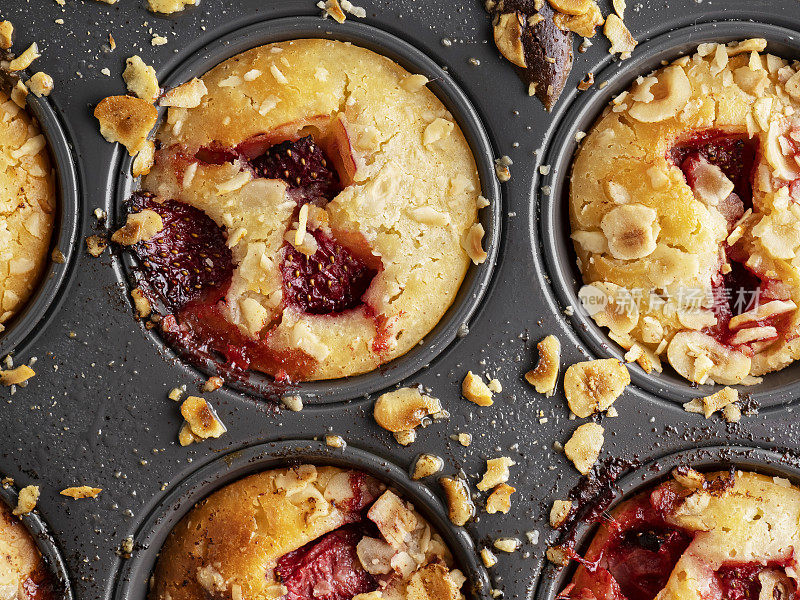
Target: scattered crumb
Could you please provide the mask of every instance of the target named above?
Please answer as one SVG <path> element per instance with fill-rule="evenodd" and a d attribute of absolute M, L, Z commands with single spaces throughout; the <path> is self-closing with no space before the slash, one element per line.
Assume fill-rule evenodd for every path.
<path fill-rule="evenodd" d="M 95 498 L 102 492 L 102 488 L 95 488 L 84 485 L 82 486 L 66 488 L 60 492 L 61 495 L 75 499 Z"/>
<path fill-rule="evenodd" d="M 40 494 L 40 490 L 38 486 L 30 485 L 21 489 L 18 496 L 17 505 L 12 511 L 14 516 L 26 515 L 33 511 L 36 506 Z"/>

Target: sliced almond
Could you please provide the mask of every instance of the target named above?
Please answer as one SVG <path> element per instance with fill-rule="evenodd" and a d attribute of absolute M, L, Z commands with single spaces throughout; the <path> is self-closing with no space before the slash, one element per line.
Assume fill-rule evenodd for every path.
<path fill-rule="evenodd" d="M 596 462 L 604 442 L 604 428 L 600 425 L 596 423 L 585 423 L 577 428 L 564 447 L 565 454 L 570 461 L 572 461 L 577 470 L 584 475 L 588 474 Z"/>
<path fill-rule="evenodd" d="M 24 51 L 18 56 L 9 62 L 8 66 L 8 70 L 13 72 L 27 69 L 32 63 L 35 60 L 41 56 L 39 52 L 37 43 L 34 42 Z"/>
<path fill-rule="evenodd" d="M 163 230 L 164 226 L 161 216 L 153 210 L 146 209 L 136 213 L 132 213 L 128 215 L 125 225 L 113 233 L 111 240 L 116 243 L 128 246 L 150 239 L 158 233 Z"/>
<path fill-rule="evenodd" d="M 675 65 L 667 67 L 657 74 L 658 82 L 649 89 L 655 98 L 649 102 L 634 102 L 628 110 L 628 114 L 637 120 L 643 122 L 659 122 L 676 116 L 678 112 L 684 108 L 691 96 L 691 84 L 682 67 Z"/>
<path fill-rule="evenodd" d="M 487 460 L 487 464 L 486 471 L 480 482 L 476 486 L 479 491 L 487 491 L 509 480 L 510 474 L 509 468 L 517 463 L 508 457 L 501 457 Z"/>
<path fill-rule="evenodd" d="M 202 439 L 217 438 L 227 431 L 209 403 L 202 398 L 194 396 L 189 396 L 183 402 L 180 409 L 181 414 L 188 424 L 192 434 Z"/>
<path fill-rule="evenodd" d="M 606 411 L 622 393 L 630 381 L 630 375 L 627 369 L 619 360 L 611 358 L 577 363 L 570 366 L 567 370 L 564 377 L 564 391 L 570 408 L 575 415 L 581 418 L 586 418 L 599 411 Z"/>
<path fill-rule="evenodd" d="M 452 523 L 457 526 L 463 526 L 475 515 L 475 508 L 470 495 L 468 486 L 463 480 L 454 478 L 444 477 L 439 480 L 447 498 L 449 517 Z"/>
<path fill-rule="evenodd" d="M 444 461 L 438 456 L 430 454 L 421 454 L 416 460 L 412 469 L 412 479 L 419 480 L 436 474 L 440 472 L 444 465 Z"/>
<path fill-rule="evenodd" d="M 522 68 L 527 67 L 522 39 L 522 33 L 525 22 L 525 17 L 523 13 L 516 12 L 497 15 L 494 20 L 493 29 L 494 40 L 497 47 L 503 56 L 512 63 Z"/>
<path fill-rule="evenodd" d="M 556 528 L 561 527 L 567 520 L 572 510 L 573 502 L 568 500 L 555 500 L 551 508 L 549 519 L 551 527 Z"/>
<path fill-rule="evenodd" d="M 0 49 L 6 50 L 12 47 L 13 30 L 13 26 L 11 22 L 7 20 L 2 20 L 4 21 L 0 21 Z"/>
<path fill-rule="evenodd" d="M 378 425 L 388 431 L 395 433 L 410 431 L 421 425 L 425 418 L 441 411 L 441 405 L 438 399 L 421 393 L 417 388 L 406 387 L 390 392 L 384 393 L 376 400 L 373 411 L 373 415 Z"/>
<path fill-rule="evenodd" d="M 475 223 L 469 229 L 462 240 L 461 245 L 474 264 L 481 264 L 486 261 L 488 255 L 482 247 L 482 242 L 485 232 L 481 223 Z"/>
<path fill-rule="evenodd" d="M 675 481 L 685 488 L 695 490 L 704 488 L 706 484 L 706 476 L 692 468 L 680 466 L 672 470 L 671 475 Z"/>
<path fill-rule="evenodd" d="M 627 58 L 634 49 L 638 43 L 634 38 L 620 17 L 616 14 L 608 14 L 604 27 L 603 32 L 611 43 L 609 53 L 613 54 L 617 53 L 621 55 L 621 58 Z"/>
<path fill-rule="evenodd" d="M 675 334 L 667 347 L 667 357 L 673 368 L 682 376 L 697 383 L 705 383 L 708 379 L 726 385 L 740 383 L 749 373 L 752 360 L 740 352 L 731 349 L 705 334 L 697 331 L 683 331 Z"/>
<path fill-rule="evenodd" d="M 33 74 L 30 79 L 26 83 L 26 85 L 33 94 L 38 97 L 48 96 L 54 88 L 54 81 L 52 77 L 46 73 L 40 71 Z"/>
<path fill-rule="evenodd" d="M 33 511 L 38 501 L 40 493 L 40 490 L 38 486 L 30 485 L 21 489 L 18 496 L 16 507 L 13 509 L 12 514 L 16 516 L 26 515 Z"/>
<path fill-rule="evenodd" d="M 95 488 L 84 485 L 82 486 L 74 487 L 70 487 L 60 491 L 60 495 L 61 495 L 75 499 L 80 499 L 95 498 L 102 492 L 102 488 Z"/>
<path fill-rule="evenodd" d="M 592 0 L 548 0 L 549 4 L 558 12 L 569 15 L 582 15 L 588 12 L 591 8 L 592 4 Z"/>
<path fill-rule="evenodd" d="M 16 368 L 4 370 L 0 370 L 0 384 L 5 386 L 18 385 L 26 381 L 35 376 L 35 372 L 29 365 L 21 365 Z"/>
<path fill-rule="evenodd" d="M 135 155 L 145 144 L 147 136 L 156 124 L 158 117 L 158 111 L 153 105 L 145 100 L 128 96 L 112 96 L 102 100 L 94 110 L 94 115 L 100 125 L 101 134 L 108 142 L 118 142 L 124 145 L 131 156 Z"/>
<path fill-rule="evenodd" d="M 515 488 L 504 483 L 497 486 L 487 498 L 486 503 L 486 512 L 489 514 L 501 513 L 506 514 L 511 510 L 511 495 L 516 492 Z"/>
<path fill-rule="evenodd" d="M 526 381 L 534 387 L 538 393 L 545 394 L 548 398 L 554 394 L 558 377 L 560 362 L 560 342 L 554 335 L 550 335 L 541 340 L 537 345 L 539 359 L 536 367 L 525 374 Z"/>
<path fill-rule="evenodd" d="M 734 330 L 788 314 L 795 311 L 798 307 L 793 300 L 773 300 L 760 305 L 753 309 L 732 317 L 729 322 L 729 329 Z"/>
<path fill-rule="evenodd" d="M 462 382 L 462 395 L 468 400 L 480 406 L 486 407 L 493 405 L 493 392 L 483 380 L 481 376 L 468 371 Z"/>
<path fill-rule="evenodd" d="M 726 406 L 738 401 L 738 391 L 730 387 L 726 387 L 721 390 L 708 396 L 696 399 L 688 403 L 684 404 L 684 409 L 688 412 L 701 412 L 707 419 L 717 411 L 722 409 Z"/>
<path fill-rule="evenodd" d="M 660 229 L 658 215 L 654 209 L 638 204 L 626 204 L 612 209 L 601 219 L 601 227 L 607 239 L 610 253 L 616 258 L 626 260 L 633 260 L 643 258 L 651 254 L 658 247 L 656 242 Z"/>
<path fill-rule="evenodd" d="M 127 86 L 128 91 L 136 96 L 149 102 L 155 102 L 158 97 L 160 92 L 160 88 L 155 69 L 151 66 L 147 65 L 138 55 L 133 55 L 126 60 L 126 67 L 123 73 L 123 79 Z"/>
<path fill-rule="evenodd" d="M 197 78 L 193 79 L 183 84 L 164 93 L 159 102 L 160 106 L 168 107 L 193 108 L 199 106 L 203 98 L 207 93 L 207 89 L 203 81 Z"/>

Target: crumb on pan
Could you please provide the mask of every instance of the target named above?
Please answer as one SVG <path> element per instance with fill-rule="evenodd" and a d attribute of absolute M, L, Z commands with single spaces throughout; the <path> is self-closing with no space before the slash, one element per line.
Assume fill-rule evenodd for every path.
<path fill-rule="evenodd" d="M 537 392 L 549 397 L 554 394 L 558 377 L 560 358 L 560 343 L 557 337 L 553 335 L 549 335 L 537 344 L 537 348 L 539 355 L 539 359 L 536 367 L 532 370 L 526 373 L 525 378 L 528 383 L 534 386 Z"/>
<path fill-rule="evenodd" d="M 461 390 L 463 397 L 479 406 L 485 407 L 493 405 L 493 392 L 479 374 L 475 374 L 469 370 L 462 382 Z"/>
<path fill-rule="evenodd" d="M 6 370 L 0 370 L 0 383 L 5 386 L 18 385 L 25 382 L 35 376 L 35 372 L 29 365 L 21 365 L 15 368 Z"/>
<path fill-rule="evenodd" d="M 13 515 L 17 516 L 26 515 L 33 511 L 36 506 L 40 494 L 40 490 L 38 486 L 30 485 L 21 489 L 18 496 L 17 505 L 13 510 Z"/>
<path fill-rule="evenodd" d="M 135 155 L 145 144 L 147 136 L 156 124 L 158 117 L 158 111 L 153 105 L 145 100 L 129 96 L 113 96 L 102 99 L 93 112 L 100 125 L 101 134 L 109 142 L 118 142 L 124 145 L 131 156 Z"/>
<path fill-rule="evenodd" d="M 84 485 L 83 486 L 71 487 L 61 490 L 60 494 L 64 496 L 76 499 L 96 498 L 102 491 L 102 488 L 96 488 Z"/>
<path fill-rule="evenodd" d="M 573 463 L 575 467 L 581 474 L 585 475 L 589 473 L 596 462 L 604 442 L 604 428 L 600 425 L 596 423 L 586 423 L 578 427 L 564 446 L 564 452 L 567 458 Z"/>
<path fill-rule="evenodd" d="M 576 363 L 567 368 L 564 378 L 564 390 L 570 410 L 578 417 L 585 418 L 595 413 L 607 410 L 622 393 L 630 381 L 630 375 L 626 367 L 618 359 L 600 359 L 598 360 Z"/>
<path fill-rule="evenodd" d="M 413 441 L 415 437 L 414 432 L 416 428 L 427 423 L 430 417 L 442 412 L 440 400 L 420 392 L 419 388 L 405 387 L 394 391 L 385 393 L 378 397 L 373 408 L 373 415 L 379 426 L 388 431 L 402 436 L 403 441 L 397 440 L 403 445 L 407 445 Z"/>

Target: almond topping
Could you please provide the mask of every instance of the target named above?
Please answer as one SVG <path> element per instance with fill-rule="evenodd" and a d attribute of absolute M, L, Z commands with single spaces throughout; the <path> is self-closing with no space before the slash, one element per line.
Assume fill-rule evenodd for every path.
<path fill-rule="evenodd" d="M 154 164 L 155 152 L 155 145 L 153 141 L 147 140 L 141 149 L 136 155 L 132 164 L 132 175 L 135 177 L 140 177 L 148 174 Z"/>
<path fill-rule="evenodd" d="M 438 399 L 421 393 L 417 388 L 405 387 L 394 391 L 385 393 L 378 397 L 374 405 L 373 414 L 378 425 L 390 432 L 397 433 L 410 431 L 423 424 L 427 417 L 441 411 L 441 405 Z"/>
<path fill-rule="evenodd" d="M 13 27 L 12 22 L 5 20 L 0 22 L 0 49 L 9 49 L 12 47 Z"/>
<path fill-rule="evenodd" d="M 489 514 L 501 513 L 506 514 L 511 510 L 511 495 L 517 490 L 513 487 L 504 483 L 499 485 L 498 485 L 488 497 L 486 501 L 486 512 Z"/>
<path fill-rule="evenodd" d="M 622 59 L 628 58 L 638 43 L 631 34 L 620 17 L 615 14 L 610 14 L 606 19 L 603 32 L 611 43 L 610 54 L 619 53 Z"/>
<path fill-rule="evenodd" d="M 468 485 L 463 480 L 445 477 L 438 480 L 445 492 L 448 505 L 449 517 L 452 523 L 457 526 L 463 526 L 475 515 L 475 508 L 470 496 Z"/>
<path fill-rule="evenodd" d="M 202 398 L 194 396 L 189 396 L 183 402 L 180 409 L 181 414 L 185 419 L 191 434 L 199 439 L 217 438 L 226 432 L 226 428 L 220 420 L 211 406 L 207 401 Z"/>
<path fill-rule="evenodd" d="M 166 92 L 159 101 L 159 105 L 166 107 L 194 108 L 200 105 L 202 99 L 207 93 L 207 89 L 203 81 L 197 78 L 193 79 L 181 85 Z"/>
<path fill-rule="evenodd" d="M 148 318 L 152 312 L 152 307 L 150 302 L 139 287 L 131 289 L 130 295 L 133 301 L 137 316 L 140 318 Z"/>
<path fill-rule="evenodd" d="M 499 485 L 508 482 L 510 475 L 509 468 L 516 464 L 513 460 L 507 457 L 501 457 L 487 460 L 487 466 L 486 471 L 482 479 L 476 486 L 479 491 L 487 491 Z"/>
<path fill-rule="evenodd" d="M 88 253 L 92 256 L 96 258 L 102 255 L 108 245 L 107 239 L 99 235 L 93 235 L 88 237 L 87 237 L 85 241 Z"/>
<path fill-rule="evenodd" d="M 481 264 L 486 261 L 488 255 L 484 250 L 482 246 L 482 240 L 485 233 L 483 226 L 479 223 L 475 223 L 469 229 L 462 240 L 461 245 L 474 264 Z"/>
<path fill-rule="evenodd" d="M 555 500 L 551 508 L 549 519 L 551 527 L 556 528 L 561 527 L 567 520 L 572 510 L 573 502 L 568 500 Z"/>
<path fill-rule="evenodd" d="M 780 301 L 782 300 L 773 300 L 760 305 L 753 309 L 732 317 L 729 322 L 729 327 L 732 331 L 743 327 L 765 321 L 770 318 L 785 315 L 796 310 L 797 306 L 792 300 Z"/>
<path fill-rule="evenodd" d="M 415 461 L 412 471 L 412 479 L 419 480 L 439 473 L 443 468 L 444 462 L 440 457 L 430 454 L 421 454 Z"/>
<path fill-rule="evenodd" d="M 625 204 L 612 209 L 601 219 L 601 227 L 608 241 L 609 251 L 615 259 L 632 260 L 643 258 L 651 254 L 657 247 L 656 241 L 661 228 L 658 222 L 658 215 L 654 209 L 638 204 Z"/>
<path fill-rule="evenodd" d="M 590 10 L 593 3 L 592 0 L 548 0 L 550 5 L 558 12 L 569 15 L 581 15 L 586 13 Z"/>
<path fill-rule="evenodd" d="M 54 88 L 54 82 L 52 77 L 46 73 L 40 71 L 35 73 L 26 83 L 26 85 L 33 94 L 38 97 L 48 96 Z"/>
<path fill-rule="evenodd" d="M 26 69 L 32 64 L 32 62 L 41 56 L 38 50 L 38 45 L 34 42 L 21 54 L 10 62 L 8 68 L 10 71 L 14 72 Z"/>
<path fill-rule="evenodd" d="M 568 404 L 573 413 L 580 418 L 586 418 L 597 412 L 607 410 L 623 392 L 625 388 L 630 382 L 630 375 L 627 369 L 619 360 L 611 358 L 577 363 L 568 368 L 564 377 L 564 389 Z"/>
<path fill-rule="evenodd" d="M 658 82 L 649 89 L 655 98 L 649 102 L 634 102 L 628 110 L 628 114 L 637 120 L 643 122 L 659 122 L 673 117 L 684 108 L 691 95 L 691 86 L 689 80 L 681 66 L 673 65 L 667 67 L 661 71 L 658 77 Z"/>
<path fill-rule="evenodd" d="M 480 376 L 469 371 L 462 382 L 462 395 L 468 400 L 480 406 L 486 407 L 493 405 L 493 393 Z"/>
<path fill-rule="evenodd" d="M 572 461 L 575 467 L 581 474 L 586 475 L 590 472 L 596 461 L 602 448 L 604 441 L 604 428 L 600 425 L 596 423 L 585 423 L 577 428 L 569 440 L 564 446 L 564 451 L 567 458 Z"/>
<path fill-rule="evenodd" d="M 525 374 L 526 381 L 534 387 L 538 393 L 544 394 L 548 397 L 552 396 L 555 391 L 558 375 L 560 363 L 560 341 L 553 335 L 549 335 L 542 340 L 537 344 L 537 348 L 539 355 L 539 359 L 536 367 Z"/>
<path fill-rule="evenodd" d="M 522 32 L 525 21 L 525 17 L 522 13 L 514 12 L 497 15 L 494 20 L 493 29 L 494 40 L 498 49 L 505 58 L 519 67 L 524 68 L 527 66 L 522 38 Z"/>
<path fill-rule="evenodd" d="M 158 118 L 158 111 L 153 105 L 145 100 L 128 96 L 112 96 L 102 100 L 94 110 L 94 115 L 99 122 L 101 134 L 109 142 L 120 142 L 125 146 L 132 157 L 144 146 L 148 134 L 155 125 Z"/>
<path fill-rule="evenodd" d="M 716 411 L 720 410 L 733 403 L 738 401 L 738 390 L 728 387 L 726 387 L 715 393 L 705 397 L 695 399 L 682 405 L 687 412 L 704 414 L 705 418 L 710 418 Z"/>
<path fill-rule="evenodd" d="M 0 384 L 5 386 L 18 385 L 26 381 L 35 376 L 35 372 L 29 365 L 21 365 L 15 368 L 6 370 L 0 370 Z"/>
<path fill-rule="evenodd" d="M 153 210 L 146 209 L 136 213 L 128 214 L 125 225 L 113 233 L 111 240 L 116 243 L 128 246 L 150 239 L 159 232 L 163 230 L 164 226 L 161 216 Z"/>
<path fill-rule="evenodd" d="M 136 96 L 149 102 L 155 102 L 160 92 L 160 87 L 157 79 L 155 70 L 152 66 L 148 66 L 137 54 L 128 58 L 126 62 L 126 67 L 123 73 L 123 78 L 127 86 L 128 91 Z"/>
<path fill-rule="evenodd" d="M 682 486 L 688 489 L 695 490 L 704 488 L 706 483 L 705 475 L 691 468 L 683 466 L 680 466 L 673 469 L 671 474 L 674 480 Z"/>

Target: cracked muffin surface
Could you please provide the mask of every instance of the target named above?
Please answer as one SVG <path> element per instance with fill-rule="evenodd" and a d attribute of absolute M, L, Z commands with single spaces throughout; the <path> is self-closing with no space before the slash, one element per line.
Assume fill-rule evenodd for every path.
<path fill-rule="evenodd" d="M 752 39 L 726 45 L 704 43 L 693 56 L 686 56 L 640 79 L 628 90 L 617 96 L 588 133 L 576 156 L 571 179 L 569 206 L 573 240 L 585 286 L 578 292 L 583 305 L 598 324 L 609 329 L 611 337 L 649 370 L 661 370 L 661 359 L 666 357 L 677 373 L 694 383 L 757 383 L 760 375 L 780 369 L 800 357 L 797 305 L 800 299 L 800 119 L 795 112 L 800 105 L 800 76 L 797 65 L 765 52 L 766 40 Z"/>
<path fill-rule="evenodd" d="M 413 506 L 377 480 L 361 472 L 332 467 L 300 466 L 288 469 L 278 469 L 252 475 L 219 490 L 193 508 L 174 528 L 162 549 L 152 579 L 150 600 L 198 600 L 211 597 L 253 599 L 320 600 L 463 600 L 461 590 L 466 578 L 453 566 L 452 556 L 441 538 Z"/>
<path fill-rule="evenodd" d="M 154 196 L 148 205 L 167 220 L 164 200 L 197 208 L 223 230 L 224 250 L 217 261 L 209 256 L 197 263 L 178 261 L 178 269 L 187 271 L 185 289 L 202 289 L 206 283 L 191 272 L 213 271 L 217 293 L 170 307 L 176 319 L 167 319 L 163 328 L 178 337 L 188 335 L 222 353 L 229 362 L 295 380 L 327 379 L 362 373 L 403 354 L 423 339 L 452 304 L 472 257 L 482 262 L 477 209 L 484 205 L 473 155 L 456 122 L 426 85 L 425 76 L 410 74 L 392 61 L 363 48 L 336 41 L 306 39 L 255 48 L 222 63 L 200 78 L 208 91 L 195 108 L 171 107 L 159 133 L 155 164 L 142 186 Z M 181 277 L 162 270 L 167 301 Z M 219 270 L 220 259 L 232 268 Z"/>
<path fill-rule="evenodd" d="M 52 576 L 26 528 L 5 504 L 0 499 L 0 600 L 50 600 L 58 597 Z"/>
<path fill-rule="evenodd" d="M 56 202 L 54 177 L 46 147 L 46 141 L 35 120 L 4 93 L 0 90 L 0 331 L 27 302 L 36 288 L 47 263 Z"/>
<path fill-rule="evenodd" d="M 601 526 L 584 556 L 575 556 L 581 563 L 572 580 L 560 597 L 587 600 L 622 600 L 761 599 L 788 600 L 798 598 L 797 551 L 800 540 L 800 491 L 786 479 L 741 471 L 703 474 L 679 466 L 671 480 L 621 503 Z"/>

